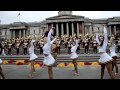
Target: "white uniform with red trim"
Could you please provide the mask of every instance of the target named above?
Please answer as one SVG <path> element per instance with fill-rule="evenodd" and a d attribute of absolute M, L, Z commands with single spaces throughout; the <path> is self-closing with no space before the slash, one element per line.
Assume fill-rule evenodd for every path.
<path fill-rule="evenodd" d="M 47 54 L 49 56 L 44 56 L 44 61 L 42 62 L 46 65 L 50 65 L 54 64 L 55 60 L 51 54 L 51 46 L 56 39 L 56 38 L 51 41 L 51 38 L 50 38 L 53 31 L 52 29 L 51 29 L 48 34 L 47 41 L 48 42 L 44 45 L 43 50 L 43 54 Z"/>
<path fill-rule="evenodd" d="M 38 58 L 39 57 L 35 54 L 34 53 L 34 47 L 33 42 L 34 44 L 35 40 L 32 40 L 31 43 L 31 47 L 29 49 L 30 59 L 28 60 L 34 60 Z"/>
<path fill-rule="evenodd" d="M 100 52 L 104 52 L 104 53 L 100 55 L 99 63 L 100 62 L 102 64 L 106 63 L 112 60 L 112 57 L 110 56 L 106 53 L 106 49 L 108 42 L 107 31 L 105 27 L 104 28 L 104 40 L 103 45 L 98 47 L 99 51 L 100 54 Z M 96 34 L 96 40 L 99 45 L 100 45 L 99 39 L 98 38 L 98 34 Z"/>
<path fill-rule="evenodd" d="M 74 46 L 72 46 L 71 51 L 71 59 L 79 58 L 78 57 L 78 56 L 76 52 L 76 51 L 78 47 L 78 40 L 76 40 L 76 45 Z"/>

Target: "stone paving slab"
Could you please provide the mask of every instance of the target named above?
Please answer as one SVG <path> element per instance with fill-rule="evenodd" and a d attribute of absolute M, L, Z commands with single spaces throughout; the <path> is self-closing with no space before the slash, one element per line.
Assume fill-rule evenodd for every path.
<path fill-rule="evenodd" d="M 80 66 L 78 67 L 79 73 L 81 75 L 77 76 L 74 76 L 74 72 L 72 70 L 75 68 L 71 67 L 54 67 L 53 69 L 54 75 L 54 79 L 100 79 L 100 66 Z M 28 75 L 30 72 L 30 66 L 26 65 L 2 65 L 3 71 L 7 79 L 31 79 L 28 76 Z M 47 67 L 43 66 L 45 67 L 42 67 L 36 68 L 36 72 L 34 78 L 32 79 L 48 79 L 48 76 Z M 105 72 L 104 79 L 110 79 L 109 75 L 108 74 L 106 69 Z M 120 77 L 118 74 L 118 79 L 120 79 Z M 120 65 L 118 65 L 119 67 L 120 67 Z M 119 70 L 120 73 L 120 68 Z"/>

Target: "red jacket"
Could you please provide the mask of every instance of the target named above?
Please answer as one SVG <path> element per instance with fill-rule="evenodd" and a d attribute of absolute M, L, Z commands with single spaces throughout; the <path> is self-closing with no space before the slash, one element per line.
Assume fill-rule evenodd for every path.
<path fill-rule="evenodd" d="M 52 50 L 54 52 L 52 53 L 57 53 L 57 47 Z"/>

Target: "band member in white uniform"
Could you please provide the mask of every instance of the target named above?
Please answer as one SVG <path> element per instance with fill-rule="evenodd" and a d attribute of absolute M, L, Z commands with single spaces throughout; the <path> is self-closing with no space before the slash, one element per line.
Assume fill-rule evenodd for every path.
<path fill-rule="evenodd" d="M 18 56 L 19 54 L 20 43 L 17 39 L 15 46 L 16 44 L 16 48 L 17 54 Z"/>
<path fill-rule="evenodd" d="M 55 41 L 52 45 L 52 53 L 53 57 L 55 60 L 55 62 L 53 66 L 54 66 L 54 67 L 58 65 L 57 62 L 57 53 L 58 55 L 57 50 L 58 52 L 57 48 L 58 49 L 56 44 Z"/>
<path fill-rule="evenodd" d="M 73 61 L 72 62 L 74 65 L 75 70 L 73 71 L 75 71 L 75 75 L 79 76 L 77 75 L 80 75 L 78 73 L 77 62 L 76 62 L 78 58 L 78 56 L 76 52 L 77 49 L 79 45 L 78 44 L 78 40 L 76 40 L 78 39 L 74 40 L 75 44 L 74 47 L 72 44 L 71 47 L 72 45 L 71 52 L 71 58 Z"/>
<path fill-rule="evenodd" d="M 95 38 L 93 42 L 92 41 L 93 45 L 93 52 L 96 53 L 97 53 L 97 43 Z"/>
<path fill-rule="evenodd" d="M 1 50 L 2 48 L 2 52 L 1 55 L 6 56 L 5 49 L 5 43 L 2 43 Z"/>
<path fill-rule="evenodd" d="M 45 44 L 43 48 L 44 59 L 43 64 L 44 62 L 44 66 L 45 64 L 48 68 L 49 79 L 53 79 L 53 73 L 52 69 L 53 65 L 55 62 L 55 60 L 51 54 L 51 46 L 56 39 L 55 37 L 51 42 L 51 34 L 53 33 L 53 29 L 50 29 L 50 30 L 45 39 Z"/>
<path fill-rule="evenodd" d="M 115 51 L 116 47 L 116 45 L 115 45 L 113 40 L 112 39 L 110 44 L 109 42 L 110 54 L 110 56 L 114 59 L 112 63 L 112 71 L 114 69 L 114 65 L 116 69 L 116 73 L 114 74 L 118 74 L 118 70 L 117 61 L 117 56 L 118 56 Z"/>
<path fill-rule="evenodd" d="M 43 49 L 44 43 L 42 38 L 40 42 L 39 41 L 40 50 L 40 54 L 43 54 Z"/>
<path fill-rule="evenodd" d="M 9 39 L 8 46 L 8 54 L 11 55 L 13 54 L 11 54 L 12 44 L 10 40 Z"/>
<path fill-rule="evenodd" d="M 85 45 L 85 54 L 88 54 L 89 44 L 88 39 L 85 39 L 85 43 L 84 41 Z"/>
<path fill-rule="evenodd" d="M 60 46 L 61 42 L 60 44 L 60 39 L 57 39 L 56 43 L 57 45 L 57 53 L 60 54 Z"/>
<path fill-rule="evenodd" d="M 100 57 L 99 62 L 101 65 L 101 79 L 103 79 L 105 67 L 106 66 L 109 74 L 111 78 L 111 79 L 115 79 L 115 75 L 112 71 L 112 64 L 113 58 L 106 53 L 106 48 L 108 43 L 108 39 L 106 27 L 104 25 L 104 39 L 103 40 L 99 40 L 98 36 L 98 32 L 96 35 L 96 40 L 99 46 L 98 49 L 99 49 Z"/>
<path fill-rule="evenodd" d="M 35 59 L 39 58 L 38 57 L 35 53 L 34 55 L 34 44 L 35 40 L 32 40 L 30 43 L 29 53 L 30 55 L 30 59 L 29 59 L 31 62 L 31 73 L 30 77 L 33 78 L 34 77 L 35 69 L 34 65 L 35 61 Z"/>
<path fill-rule="evenodd" d="M 69 39 L 67 46 L 68 44 L 68 54 L 70 54 L 71 48 L 71 40 Z"/>
<path fill-rule="evenodd" d="M 23 47 L 23 52 L 25 56 L 27 53 L 28 44 L 26 40 L 24 40 Z"/>
<path fill-rule="evenodd" d="M 2 55 L 5 56 L 6 56 L 6 54 L 4 50 L 4 46 L 2 50 Z"/>

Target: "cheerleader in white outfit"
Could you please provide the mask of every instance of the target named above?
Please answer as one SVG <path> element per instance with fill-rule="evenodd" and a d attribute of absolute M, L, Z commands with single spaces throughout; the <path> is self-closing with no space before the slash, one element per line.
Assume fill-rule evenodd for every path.
<path fill-rule="evenodd" d="M 2 70 L 1 63 L 2 65 L 2 60 L 0 58 L 0 79 L 3 78 L 1 79 L 5 79 L 5 76 Z"/>
<path fill-rule="evenodd" d="M 44 62 L 44 65 L 48 66 L 48 69 L 49 79 L 53 79 L 53 73 L 52 69 L 53 65 L 55 62 L 55 60 L 51 54 L 51 46 L 56 39 L 55 37 L 51 42 L 51 34 L 53 33 L 53 29 L 50 29 L 50 30 L 46 38 L 47 41 L 45 41 L 46 43 L 43 48 L 44 59 L 43 64 Z"/>
<path fill-rule="evenodd" d="M 106 48 L 108 43 L 108 39 L 106 27 L 104 25 L 104 40 L 99 40 L 98 36 L 98 32 L 96 35 L 96 40 L 99 45 L 98 50 L 99 48 L 100 57 L 99 62 L 101 65 L 101 79 L 103 79 L 105 67 L 106 66 L 109 74 L 112 80 L 113 79 L 115 78 L 115 75 L 112 71 L 112 64 L 113 58 L 106 53 Z"/>
<path fill-rule="evenodd" d="M 0 58 L 0 77 L 1 75 L 0 79 L 2 77 L 4 79 L 5 79 L 5 75 L 3 74 L 1 64 L 2 64 L 2 60 Z M 4 46 L 2 49 L 2 56 L 6 56 L 5 52 L 4 51 Z"/>
<path fill-rule="evenodd" d="M 31 73 L 30 77 L 33 78 L 34 77 L 35 69 L 34 65 L 35 61 L 35 59 L 39 58 L 38 57 L 35 53 L 34 55 L 34 44 L 32 44 L 36 41 L 34 40 L 33 39 L 30 43 L 29 53 L 30 55 L 30 59 L 29 59 L 31 62 Z"/>
<path fill-rule="evenodd" d="M 80 75 L 78 73 L 77 62 L 76 62 L 78 58 L 78 56 L 76 52 L 77 49 L 79 45 L 78 44 L 78 40 L 76 39 L 77 40 L 73 40 L 75 41 L 75 45 L 73 46 L 74 45 L 70 45 L 72 46 L 71 51 L 71 57 L 70 57 L 73 61 L 72 62 L 74 65 L 75 70 L 73 71 L 75 71 L 75 75 L 79 76 L 77 75 Z"/>
<path fill-rule="evenodd" d="M 112 71 L 114 69 L 114 65 L 116 69 L 116 73 L 115 74 L 119 73 L 118 72 L 117 60 L 117 56 L 118 56 L 115 51 L 116 47 L 116 46 L 113 42 L 115 41 L 111 40 L 111 43 L 109 43 L 110 52 L 110 56 L 114 59 L 112 63 Z"/>

